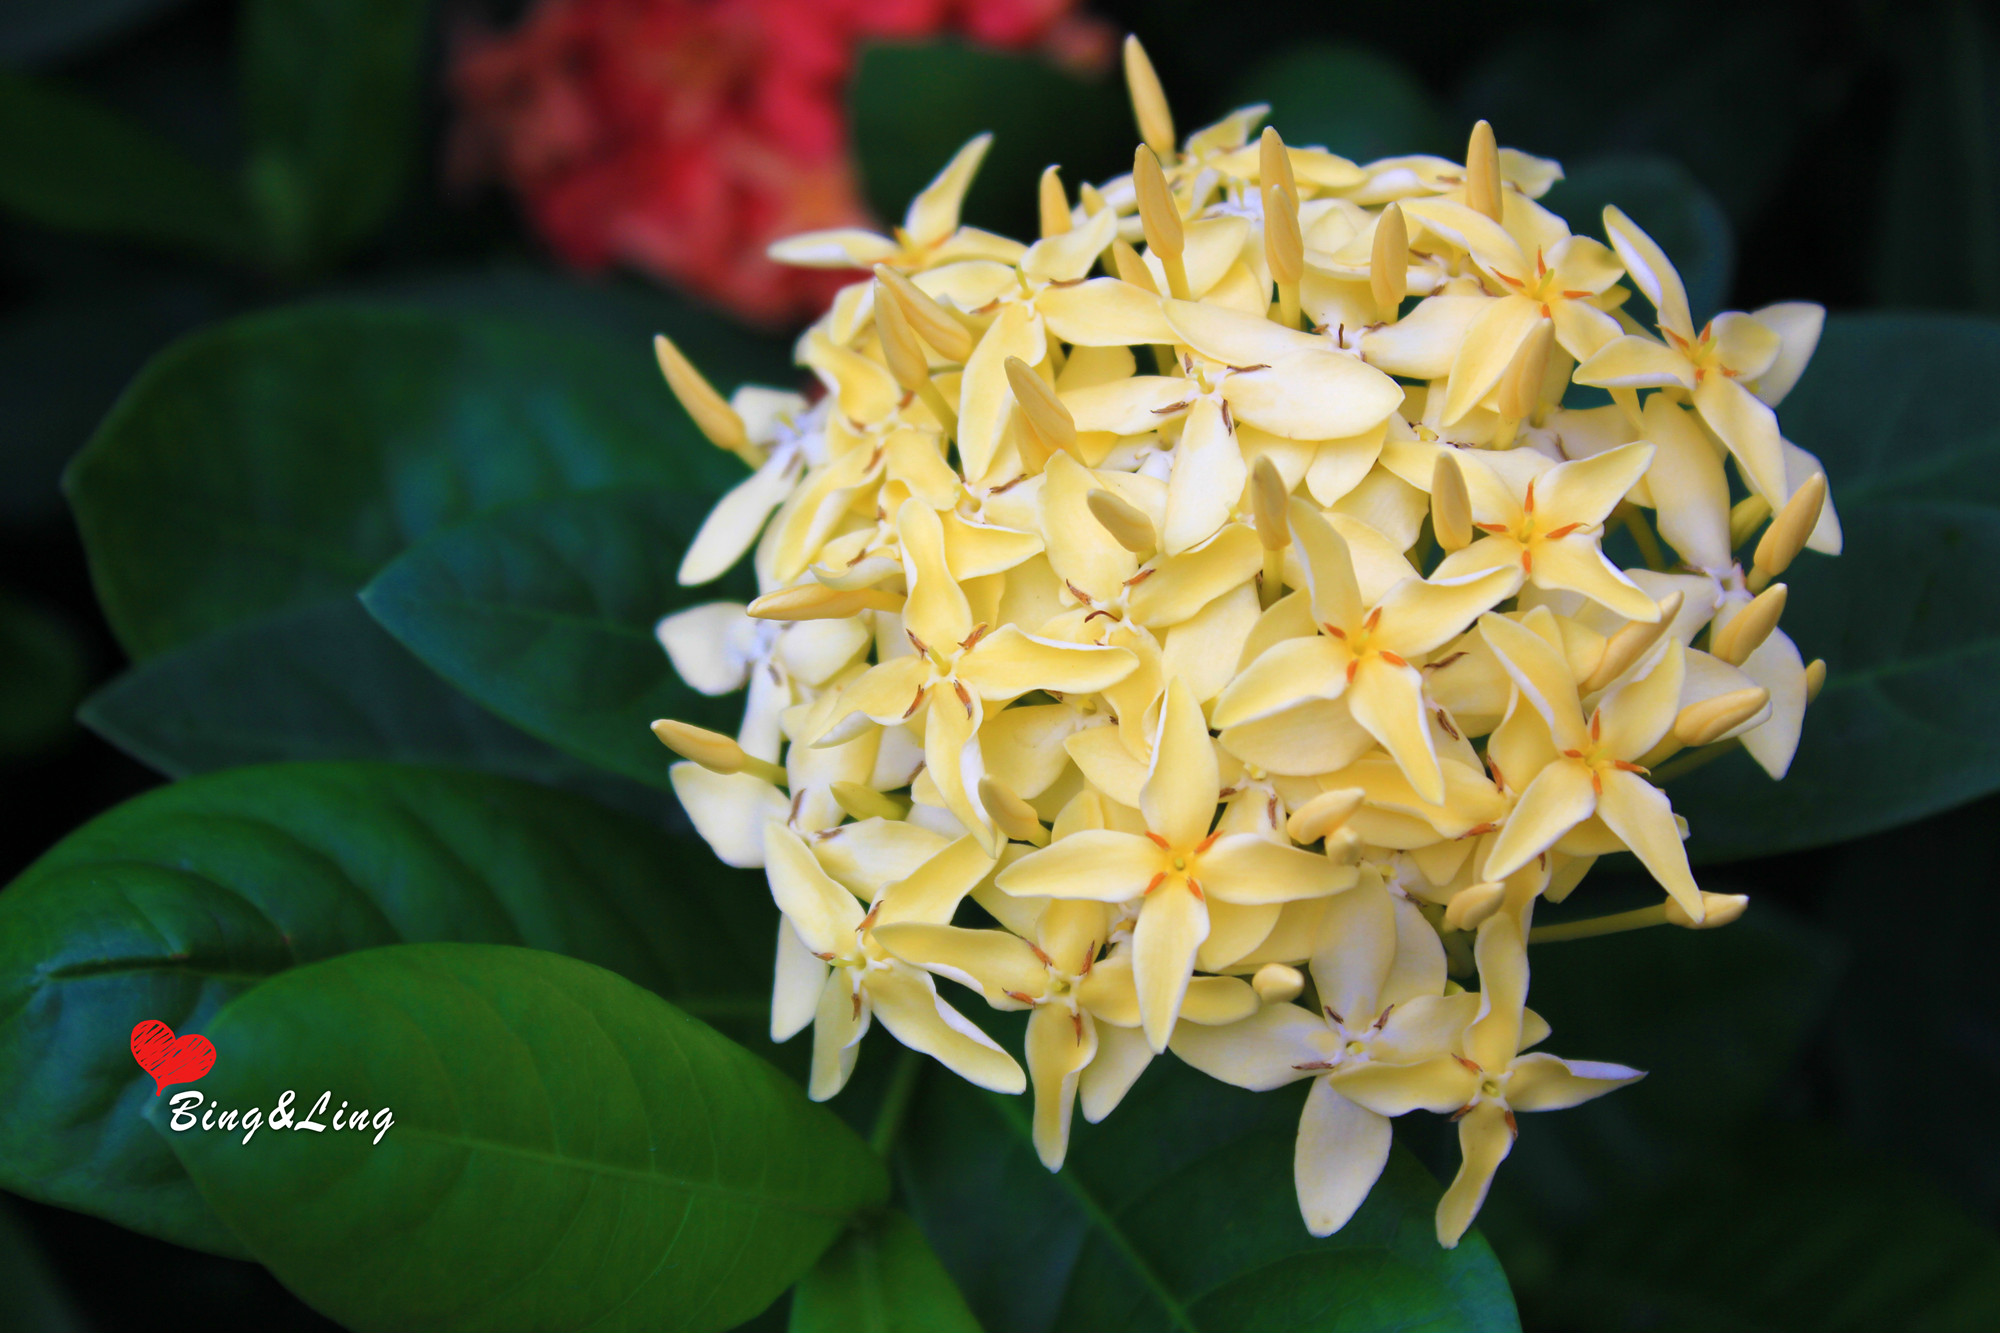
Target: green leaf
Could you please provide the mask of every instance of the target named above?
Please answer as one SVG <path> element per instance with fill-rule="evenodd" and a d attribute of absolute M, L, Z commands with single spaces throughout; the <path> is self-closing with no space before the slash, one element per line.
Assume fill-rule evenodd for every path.
<path fill-rule="evenodd" d="M 64 622 L 29 604 L 0 593 L 0 680 L 6 683 L 0 694 L 0 757 L 16 757 L 42 750 L 69 731 L 73 711 L 86 683 L 83 650 L 74 633 Z"/>
<path fill-rule="evenodd" d="M 113 280 L 116 290 L 102 295 L 72 292 L 17 309 L 0 322 L 0 420 L 7 422 L 7 447 L 0 451 L 0 519 L 18 523 L 59 519 L 62 509 L 60 475 L 146 359 L 169 341 L 220 312 L 222 299 L 197 283 L 181 280 Z"/>
<path fill-rule="evenodd" d="M 1830 316 L 1817 351 L 1800 381 L 1778 407 L 1786 436 L 1822 459 L 1834 499 L 1844 518 L 1849 509 L 1879 501 L 1912 499 L 2000 504 L 2000 426 L 1985 401 L 1985 387 L 2000 381 L 2000 321 L 1955 315 L 1889 313 Z"/>
<path fill-rule="evenodd" d="M 495 505 L 562 491 L 636 482 L 715 492 L 741 474 L 741 465 L 699 437 L 659 380 L 647 346 L 611 344 L 573 332 L 557 335 L 509 321 L 325 304 L 255 315 L 195 334 L 150 363 L 70 469 L 66 479 L 106 616 L 128 652 L 142 659 L 246 619 L 356 591 L 408 544 L 434 529 Z"/>
<path fill-rule="evenodd" d="M 0 139 L 9 145 L 0 162 L 0 206 L 44 226 L 189 251 L 235 263 L 254 252 L 247 215 L 228 181 L 191 160 L 145 128 L 89 100 L 32 77 L 0 69 Z"/>
<path fill-rule="evenodd" d="M 833 1244 L 800 1282 L 793 1296 L 789 1333 L 980 1333 L 980 1326 L 918 1228 L 901 1211 L 890 1211 L 852 1230 Z"/>
<path fill-rule="evenodd" d="M 223 1004 L 273 973 L 352 950 L 407 941 L 472 940 L 556 949 L 601 964 L 749 1037 L 765 1026 L 772 910 L 758 877 L 720 868 L 704 850 L 576 797 L 499 778 L 450 771 L 362 763 L 279 765 L 196 778 L 137 797 L 73 832 L 0 895 L 0 1082 L 16 1091 L 0 1127 L 0 1185 L 196 1248 L 243 1253 L 139 1117 L 154 1090 L 126 1050 L 131 1027 L 153 1017 L 180 1031 L 201 1031 Z"/>
<path fill-rule="evenodd" d="M 276 258 L 288 267 L 322 265 L 367 239 L 392 211 L 411 173 L 415 155 L 418 101 L 429 6 L 424 0 L 247 0 L 242 9 L 239 47 L 251 145 L 248 182 Z"/>
<path fill-rule="evenodd" d="M 1790 589 L 1783 627 L 1807 658 L 1826 658 L 1827 684 L 1806 715 L 1800 746 L 1785 780 L 1773 782 L 1742 753 L 1727 756 L 1669 784 L 1667 793 L 1691 825 L 1690 852 L 1697 860 L 1720 861 L 1845 841 L 1933 814 L 2000 788 L 2000 700 L 1987 684 L 2000 670 L 2000 586 L 1986 573 L 2000 562 L 2000 509 L 1977 505 L 1884 502 L 1844 511 L 1845 551 L 1836 561 L 1805 555 L 1785 576 Z"/>
<path fill-rule="evenodd" d="M 1462 137 L 1429 93 L 1403 66 L 1377 52 L 1359 47 L 1307 43 L 1261 63 L 1233 84 L 1232 105 L 1270 104 L 1268 123 L 1276 127 L 1289 144 L 1321 146 L 1357 162 L 1417 153 L 1441 153 L 1456 157 L 1463 151 Z"/>
<path fill-rule="evenodd" d="M 1686 1181 L 1625 1199 L 1579 1234 L 1546 1292 L 1545 1314 L 1603 1333 L 1820 1333 L 1907 1329 L 1936 1333 L 1984 1333 L 2000 1314 L 2000 1235 L 1956 1209 L 1931 1187 L 1841 1140 L 1806 1126 L 1787 1125 L 1710 1152 Z"/>
<path fill-rule="evenodd" d="M 1681 275 L 1697 325 L 1723 308 L 1733 285 L 1735 257 L 1734 233 L 1720 205 L 1683 166 L 1669 158 L 1631 154 L 1591 158 L 1574 167 L 1540 202 L 1566 220 L 1573 232 L 1608 242 L 1602 221 L 1605 204 L 1616 204 L 1661 245 Z"/>
<path fill-rule="evenodd" d="M 720 1331 L 760 1311 L 806 1270 L 857 1210 L 882 1201 L 885 1172 L 862 1140 L 770 1066 L 658 997 L 603 969 L 552 954 L 480 944 L 424 944 L 365 950 L 288 972 L 237 998 L 204 1026 L 218 1060 L 199 1090 L 219 1107 L 272 1108 L 286 1092 L 393 1113 L 394 1125 L 317 1133 L 265 1129 L 246 1144 L 235 1134 L 172 1129 L 168 1103 L 155 1100 L 146 1115 L 224 1219 L 288 1288 L 354 1330 L 510 1328 Z"/>
<path fill-rule="evenodd" d="M 0 9 L 0 63 L 17 65 L 50 60 L 111 37 L 179 4 L 182 0 L 66 0 L 59 4 L 12 3 Z"/>
<path fill-rule="evenodd" d="M 1433 1216 L 1440 1189 L 1405 1151 L 1396 1151 L 1364 1208 L 1333 1238 L 1312 1238 L 1299 1216 L 1291 1171 L 1299 1095 L 1242 1093 L 1166 1059 L 1156 1062 L 1104 1126 L 1076 1122 L 1068 1160 L 1060 1174 L 1046 1172 L 1030 1147 L 1029 1109 L 1021 1099 L 998 1098 L 941 1076 L 925 1081 L 909 1123 L 923 1127 L 899 1138 L 895 1162 L 909 1207 L 985 1327 L 1023 1333 L 1057 1329 L 1259 1332 L 1310 1328 L 1316 1333 L 1357 1333 L 1392 1328 L 1409 1333 L 1497 1333 L 1519 1329 L 1505 1279 L 1487 1244 L 1475 1231 L 1450 1252 L 1436 1245 Z"/>
<path fill-rule="evenodd" d="M 636 780 L 665 786 L 669 759 L 647 727 L 654 718 L 674 717 L 731 732 L 740 718 L 740 700 L 703 697 L 678 680 L 652 629 L 662 614 L 733 591 L 747 601 L 750 587 L 685 589 L 674 580 L 683 551 L 707 506 L 669 491 L 625 489 L 566 496 L 503 508 L 434 534 L 388 567 L 363 593 L 363 602 L 378 621 L 440 675 L 485 707 L 573 754 Z"/>
<path fill-rule="evenodd" d="M 1131 119 L 1121 88 L 1107 76 L 1086 82 L 1035 57 L 974 48 L 953 40 L 926 43 L 865 46 L 849 87 L 850 135 L 867 202 L 880 218 L 900 222 L 909 203 L 964 143 L 980 132 L 993 131 L 995 138 L 964 206 L 965 222 L 1017 237 L 1038 236 L 1035 187 L 1043 168 L 1057 162 L 1072 201 L 1081 182 L 1101 180 L 1130 170 Z"/>
<path fill-rule="evenodd" d="M 173 778 L 268 762 L 366 759 L 451 765 L 563 787 L 658 823 L 670 807 L 654 791 L 604 773 L 518 731 L 457 692 L 402 647 L 351 596 L 245 621 L 140 663 L 87 699 L 78 717 L 86 726 L 135 757 Z"/>

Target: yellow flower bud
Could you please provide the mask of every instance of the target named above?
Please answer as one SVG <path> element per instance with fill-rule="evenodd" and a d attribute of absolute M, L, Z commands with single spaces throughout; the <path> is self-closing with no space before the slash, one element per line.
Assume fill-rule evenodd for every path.
<path fill-rule="evenodd" d="M 1776 515 L 1757 544 L 1752 575 L 1753 587 L 1759 587 L 1786 570 L 1805 545 L 1819 520 L 1827 494 L 1827 483 L 1823 473 L 1815 473 L 1798 487 Z"/>
<path fill-rule="evenodd" d="M 747 614 L 754 618 L 784 621 L 820 619 L 844 619 L 865 610 L 897 611 L 902 609 L 904 597 L 872 587 L 838 590 L 813 581 L 761 595 L 748 605 Z"/>
<path fill-rule="evenodd" d="M 1050 386 L 1035 370 L 1017 357 L 1008 357 L 1004 364 L 1005 376 L 1029 428 L 1048 451 L 1076 452 L 1077 434 L 1074 419 Z"/>
<path fill-rule="evenodd" d="M 1711 744 L 1755 716 L 1770 703 L 1769 691 L 1761 687 L 1746 687 L 1688 705 L 1677 714 L 1672 729 L 1672 736 L 1684 746 L 1694 747 Z"/>
<path fill-rule="evenodd" d="M 1040 234 L 1045 238 L 1065 234 L 1071 229 L 1072 221 L 1070 210 L 1061 179 L 1059 167 L 1052 165 L 1046 168 L 1040 179 L 1038 193 Z"/>
<path fill-rule="evenodd" d="M 1027 842 L 1037 846 L 1047 845 L 1051 836 L 1033 807 L 990 774 L 981 777 L 977 787 L 981 804 L 997 828 L 1011 840 Z"/>
<path fill-rule="evenodd" d="M 680 756 L 714 772 L 724 774 L 748 773 L 778 786 L 787 783 L 786 771 L 778 765 L 750 755 L 732 737 L 672 719 L 658 719 L 651 724 L 651 730 L 664 746 Z"/>
<path fill-rule="evenodd" d="M 1380 319 L 1390 322 L 1395 320 L 1401 303 L 1407 293 L 1409 250 L 1407 224 L 1400 207 L 1393 203 L 1384 209 L 1377 222 L 1372 244 L 1369 274 L 1370 287 Z"/>
<path fill-rule="evenodd" d="M 1085 499 L 1092 514 L 1122 547 L 1138 555 L 1147 556 L 1157 549 L 1158 539 L 1152 522 L 1144 512 L 1111 492 L 1101 489 L 1092 489 Z"/>
<path fill-rule="evenodd" d="M 972 334 L 955 318 L 907 277 L 881 263 L 874 267 L 875 275 L 897 301 L 906 320 L 919 335 L 949 361 L 962 363 L 969 358 L 975 344 Z"/>
<path fill-rule="evenodd" d="M 1705 916 L 1699 921 L 1694 921 L 1679 904 L 1670 900 L 1663 906 L 1667 923 L 1690 929 L 1711 929 L 1729 924 L 1741 917 L 1749 902 L 1748 895 L 1715 893 L 1704 891 L 1700 894 Z"/>
<path fill-rule="evenodd" d="M 1503 220 L 1504 207 L 1496 137 L 1490 123 L 1481 119 L 1473 127 L 1468 142 L 1464 183 L 1466 205 L 1497 222 Z"/>
<path fill-rule="evenodd" d="M 1787 587 L 1783 584 L 1774 584 L 1749 602 L 1720 630 L 1712 632 L 1710 652 L 1732 665 L 1741 665 L 1765 640 L 1777 625 L 1786 601 Z"/>
<path fill-rule="evenodd" d="M 1287 822 L 1287 833 L 1296 843 L 1307 844 L 1330 837 L 1341 830 L 1365 799 L 1365 792 L 1355 788 L 1344 788 L 1322 792 L 1294 811 Z"/>
<path fill-rule="evenodd" d="M 1449 553 L 1468 546 L 1473 538 L 1471 505 L 1461 469 L 1449 449 L 1438 453 L 1433 467 L 1430 496 L 1433 533 L 1441 548 Z"/>
<path fill-rule="evenodd" d="M 1136 35 L 1128 35 L 1123 46 L 1123 68 L 1141 139 L 1155 154 L 1165 157 L 1174 155 L 1175 141 L 1173 120 L 1164 91 L 1152 64 Z"/>
<path fill-rule="evenodd" d="M 717 447 L 744 456 L 753 467 L 761 462 L 750 443 L 743 419 L 699 372 L 666 335 L 656 333 L 654 341 L 656 359 L 670 388 L 699 430 Z"/>
<path fill-rule="evenodd" d="M 1281 963 L 1267 963 L 1258 969 L 1251 979 L 1251 985 L 1263 1004 L 1287 1003 L 1297 998 L 1304 989 L 1305 978 L 1297 968 Z"/>
<path fill-rule="evenodd" d="M 1607 639 L 1597 665 L 1579 684 L 1581 694 L 1603 689 L 1641 658 L 1669 629 L 1684 604 L 1684 594 L 1677 589 L 1659 603 L 1659 618 L 1654 622 L 1633 621 Z"/>

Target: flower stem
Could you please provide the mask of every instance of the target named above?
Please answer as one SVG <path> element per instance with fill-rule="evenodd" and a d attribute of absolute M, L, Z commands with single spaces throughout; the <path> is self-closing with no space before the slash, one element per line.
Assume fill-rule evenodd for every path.
<path fill-rule="evenodd" d="M 922 1072 L 923 1057 L 915 1051 L 906 1048 L 901 1050 L 870 1136 L 870 1146 L 879 1155 L 886 1157 L 895 1144 Z"/>
<path fill-rule="evenodd" d="M 1571 922 L 1533 928 L 1527 937 L 1530 944 L 1553 943 L 1619 933 L 1668 923 L 1666 904 L 1662 904 Z"/>

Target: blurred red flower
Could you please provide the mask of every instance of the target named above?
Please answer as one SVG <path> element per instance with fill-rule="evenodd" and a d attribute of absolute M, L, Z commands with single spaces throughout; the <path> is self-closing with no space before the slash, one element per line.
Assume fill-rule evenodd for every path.
<path fill-rule="evenodd" d="M 1040 49 L 1063 64 L 1101 65 L 1113 51 L 1110 29 L 1073 12 L 1077 0 L 543 0 L 511 34 L 469 30 L 460 37 L 449 77 L 460 111 L 449 155 L 449 174 L 460 183 L 499 176 L 518 193 L 538 230 L 566 262 L 587 270 L 621 262 L 678 284 L 751 320 L 774 324 L 815 314 L 851 275 L 780 267 L 764 257 L 769 241 L 798 232 L 867 221 L 848 149 L 844 96 L 859 45 L 867 39 L 912 39 L 954 32 L 986 46 Z"/>

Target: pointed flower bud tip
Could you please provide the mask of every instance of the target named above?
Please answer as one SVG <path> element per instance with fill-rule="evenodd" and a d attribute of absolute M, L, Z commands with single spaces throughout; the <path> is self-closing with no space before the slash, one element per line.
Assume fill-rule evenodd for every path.
<path fill-rule="evenodd" d="M 1004 363 L 1006 378 L 1028 426 L 1048 451 L 1074 452 L 1077 445 L 1077 433 L 1073 417 L 1052 388 L 1036 370 L 1017 357 L 1009 356 Z"/>
<path fill-rule="evenodd" d="M 1038 197 L 1040 234 L 1045 238 L 1064 234 L 1071 230 L 1072 220 L 1069 205 L 1060 176 L 1059 167 L 1052 165 L 1046 168 L 1040 179 Z"/>
<path fill-rule="evenodd" d="M 1700 921 L 1695 921 L 1679 903 L 1670 899 L 1664 907 L 1667 923 L 1689 929 L 1711 929 L 1727 925 L 1739 919 L 1747 908 L 1749 901 L 1748 895 L 1715 893 L 1703 891 L 1700 895 L 1705 913 Z"/>
<path fill-rule="evenodd" d="M 1827 494 L 1825 474 L 1816 472 L 1798 487 L 1777 513 L 1755 548 L 1754 565 L 1757 571 L 1769 578 L 1782 574 L 1805 546 L 1820 518 Z"/>
<path fill-rule="evenodd" d="M 1450 450 L 1446 448 L 1439 452 L 1433 465 L 1431 492 L 1431 511 L 1434 536 L 1445 552 L 1454 552 L 1470 544 L 1473 538 L 1471 504 L 1461 468 Z"/>
<path fill-rule="evenodd" d="M 1365 798 L 1365 791 L 1357 788 L 1343 788 L 1322 792 L 1294 811 L 1287 822 L 1287 832 L 1296 843 L 1307 844 L 1329 838 L 1329 851 L 1333 836 L 1343 831 L 1346 823 L 1361 806 Z"/>
<path fill-rule="evenodd" d="M 741 452 L 750 445 L 743 419 L 699 372 L 666 335 L 657 333 L 654 340 L 656 359 L 670 388 L 699 430 L 716 446 L 731 452 Z"/>
<path fill-rule="evenodd" d="M 1094 488 L 1086 497 L 1086 503 L 1092 514 L 1120 545 L 1128 551 L 1141 556 L 1149 555 L 1157 549 L 1158 539 L 1153 523 L 1143 511 L 1110 491 Z"/>
<path fill-rule="evenodd" d="M 1675 739 L 1690 748 L 1711 744 L 1753 719 L 1769 707 L 1770 691 L 1761 687 L 1745 687 L 1688 705 L 1677 714 L 1672 730 Z"/>
<path fill-rule="evenodd" d="M 1750 601 L 1721 629 L 1712 633 L 1710 652 L 1732 665 L 1740 666 L 1767 639 L 1778 623 L 1785 605 L 1788 590 L 1785 584 L 1773 584 Z"/>
<path fill-rule="evenodd" d="M 1251 985 L 1261 1002 L 1265 1005 L 1287 1003 L 1295 999 L 1303 992 L 1305 981 L 1303 974 L 1296 968 L 1282 963 L 1267 963 L 1258 969 L 1251 979 Z"/>
<path fill-rule="evenodd" d="M 1496 222 L 1502 221 L 1504 212 L 1496 136 L 1490 124 L 1483 119 L 1473 126 L 1468 143 L 1464 187 L 1466 204 Z"/>
<path fill-rule="evenodd" d="M 1141 139 L 1155 153 L 1163 157 L 1172 157 L 1175 145 L 1174 127 L 1170 109 L 1162 86 L 1150 59 L 1136 35 L 1128 35 L 1123 46 L 1123 68 Z"/>
<path fill-rule="evenodd" d="M 1382 213 L 1377 221 L 1372 244 L 1369 275 L 1370 287 L 1378 309 L 1378 317 L 1392 321 L 1407 292 L 1409 249 L 1407 224 L 1400 206 L 1392 203 Z"/>

